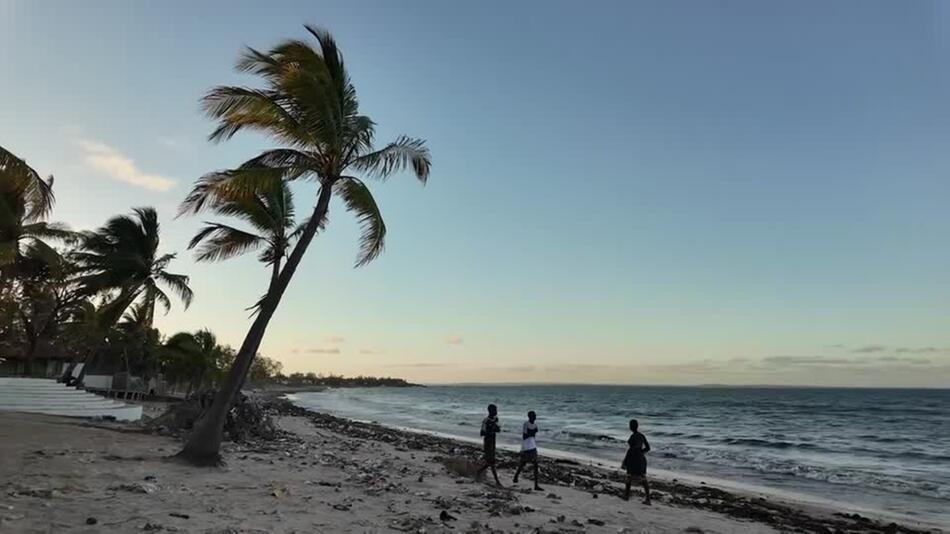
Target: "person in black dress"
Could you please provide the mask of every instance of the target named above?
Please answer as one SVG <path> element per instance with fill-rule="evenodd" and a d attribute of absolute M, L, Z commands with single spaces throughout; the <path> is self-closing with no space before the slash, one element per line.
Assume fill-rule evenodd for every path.
<path fill-rule="evenodd" d="M 488 412 L 488 416 L 483 420 L 480 433 L 483 438 L 483 442 L 485 463 L 476 473 L 476 478 L 480 478 L 481 474 L 486 470 L 490 468 L 497 486 L 502 486 L 497 474 L 496 465 L 496 435 L 501 431 L 497 414 L 497 407 L 493 404 L 489 404 L 487 408 Z"/>
<path fill-rule="evenodd" d="M 627 472 L 627 476 L 625 488 L 624 499 L 629 501 L 632 482 L 635 478 L 641 481 L 645 494 L 643 503 L 647 505 L 651 504 L 650 488 L 646 474 L 647 463 L 645 454 L 650 451 L 650 446 L 645 436 L 638 431 L 638 421 L 632 418 L 629 423 L 629 427 L 631 431 L 631 435 L 628 441 L 629 448 L 622 463 L 622 468 Z"/>

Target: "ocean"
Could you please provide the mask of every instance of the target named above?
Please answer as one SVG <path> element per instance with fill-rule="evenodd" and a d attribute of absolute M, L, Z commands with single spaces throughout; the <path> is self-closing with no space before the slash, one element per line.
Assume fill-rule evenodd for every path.
<path fill-rule="evenodd" d="M 299 406 L 334 415 L 476 440 L 487 403 L 498 404 L 502 428 L 498 446 L 516 449 L 520 442 L 520 429 L 528 409 L 538 412 L 540 453 L 568 455 L 619 467 L 625 451 L 629 418 L 637 418 L 653 449 L 649 456 L 649 468 L 690 478 L 743 486 L 813 501 L 836 503 L 844 510 L 882 512 L 888 515 L 944 525 L 950 524 L 950 390 L 734 387 L 679 387 L 543 385 L 515 386 L 461 385 L 418 388 L 359 388 L 295 394 L 291 397 Z"/>

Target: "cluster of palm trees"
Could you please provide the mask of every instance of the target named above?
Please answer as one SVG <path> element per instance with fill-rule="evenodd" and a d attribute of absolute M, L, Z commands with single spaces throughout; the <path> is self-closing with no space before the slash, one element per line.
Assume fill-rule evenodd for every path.
<path fill-rule="evenodd" d="M 206 213 L 229 218 L 234 222 L 206 222 L 189 244 L 198 261 L 220 261 L 254 250 L 270 272 L 267 290 L 253 306 L 253 322 L 236 353 L 211 357 L 228 371 L 219 377 L 214 403 L 201 419 L 179 456 L 195 464 L 218 464 L 223 425 L 237 393 L 251 372 L 266 329 L 314 237 L 325 226 L 331 199 L 335 196 L 357 217 L 362 230 L 356 266 L 367 265 L 383 251 L 386 226 L 365 179 L 383 180 L 406 168 L 425 184 L 431 167 L 430 154 L 423 140 L 402 136 L 379 148 L 374 146 L 375 122 L 360 113 L 356 92 L 334 38 L 322 29 L 305 26 L 313 41 L 289 39 L 264 52 L 247 47 L 237 64 L 238 71 L 259 76 L 261 87 L 219 86 L 209 91 L 202 101 L 205 112 L 217 123 L 209 140 L 222 142 L 245 130 L 264 134 L 278 146 L 256 155 L 236 168 L 214 172 L 199 178 L 181 206 L 179 216 Z M 23 281 L 33 258 L 40 258 L 49 273 L 59 272 L 56 258 L 70 258 L 60 275 L 69 280 L 70 294 L 63 298 L 79 301 L 82 310 L 95 300 L 95 318 L 89 318 L 76 311 L 60 311 L 72 321 L 89 320 L 89 358 L 94 358 L 106 337 L 105 332 L 125 314 L 133 323 L 151 327 L 156 305 L 169 309 L 172 293 L 187 307 L 193 297 L 186 277 L 165 271 L 174 255 L 158 255 L 158 223 L 154 209 L 139 209 L 129 216 L 115 217 L 95 232 L 74 236 L 61 226 L 44 222 L 52 203 L 52 179 L 43 180 L 20 160 L 3 174 L 29 175 L 18 189 L 17 213 L 7 223 L 7 212 L 0 213 L 0 268 Z M 298 220 L 289 182 L 308 181 L 316 185 L 309 212 Z M 211 354 L 211 341 L 200 332 L 185 344 Z M 214 375 L 209 367 L 196 366 L 187 371 L 199 385 Z M 63 256 L 46 244 L 45 239 L 61 239 L 70 250 Z M 174 348 L 185 342 L 175 336 L 167 341 Z M 20 282 L 18 291 L 28 291 L 29 282 Z"/>
<path fill-rule="evenodd" d="M 44 179 L 22 159 L 0 146 L 0 279 L 0 308 L 5 329 L 1 338 L 7 347 L 19 345 L 27 373 L 31 374 L 37 350 L 64 339 L 71 341 L 65 348 L 85 350 L 88 354 L 80 357 L 90 366 L 116 328 L 146 332 L 152 327 L 156 305 L 171 308 L 170 291 L 187 306 L 193 297 L 187 277 L 167 271 L 174 254 L 159 255 L 159 229 L 157 213 L 151 208 L 136 208 L 131 214 L 112 217 L 100 229 L 76 233 L 62 224 L 47 221 L 54 205 L 53 178 Z"/>
<path fill-rule="evenodd" d="M 0 146 L 0 340 L 0 355 L 17 355 L 24 363 L 23 375 L 32 376 L 38 354 L 71 358 L 68 375 L 77 362 L 85 363 L 77 379 L 80 385 L 88 371 L 96 366 L 148 379 L 161 373 L 170 387 L 180 386 L 188 393 L 213 386 L 233 359 L 233 350 L 218 344 L 211 332 L 179 333 L 165 341 L 153 326 L 156 307 L 171 310 L 173 296 L 187 307 L 194 297 L 186 276 L 167 271 L 175 254 L 159 254 L 160 229 L 156 212 L 150 208 L 134 209 L 131 214 L 112 217 L 96 231 L 73 231 L 62 224 L 47 221 L 54 205 L 53 178 L 44 179 L 21 158 Z"/>

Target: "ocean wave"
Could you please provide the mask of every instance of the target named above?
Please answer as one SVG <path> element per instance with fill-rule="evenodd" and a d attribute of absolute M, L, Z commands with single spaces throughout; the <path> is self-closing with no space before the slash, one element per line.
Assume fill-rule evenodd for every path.
<path fill-rule="evenodd" d="M 754 453 L 751 449 L 715 449 L 687 446 L 675 446 L 669 451 L 660 451 L 655 449 L 654 453 L 663 458 L 673 455 L 675 459 L 741 469 L 747 469 L 768 475 L 782 475 L 839 485 L 867 487 L 886 492 L 941 499 L 950 498 L 950 480 L 942 481 L 925 480 L 900 474 L 889 474 L 865 469 L 833 467 L 811 464 L 805 464 L 792 460 Z"/>
<path fill-rule="evenodd" d="M 797 448 L 802 449 L 820 449 L 817 445 L 810 443 L 803 443 L 801 442 L 795 443 L 787 441 L 775 441 L 753 438 L 723 438 L 718 442 L 730 445 L 736 445 L 754 447 L 781 449 Z"/>
<path fill-rule="evenodd" d="M 606 442 L 621 443 L 624 441 L 605 434 L 593 433 L 578 431 L 562 430 L 555 435 L 555 439 L 559 435 L 566 436 L 572 439 L 591 442 Z"/>

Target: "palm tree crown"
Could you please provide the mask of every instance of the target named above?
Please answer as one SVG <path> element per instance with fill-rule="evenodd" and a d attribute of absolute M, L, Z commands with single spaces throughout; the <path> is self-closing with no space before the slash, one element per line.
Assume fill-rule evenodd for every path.
<path fill-rule="evenodd" d="M 261 132 L 287 147 L 267 150 L 235 169 L 214 174 L 199 181 L 182 206 L 182 213 L 198 213 L 209 203 L 220 203 L 219 197 L 251 195 L 273 189 L 276 181 L 310 179 L 342 199 L 347 209 L 356 215 L 362 227 L 361 248 L 356 264 L 361 266 L 375 259 L 383 249 L 386 228 L 375 200 L 363 181 L 352 174 L 361 173 L 381 180 L 408 166 L 422 183 L 427 180 L 431 164 L 429 152 L 422 140 L 401 136 L 381 149 L 373 149 L 375 123 L 368 117 L 359 113 L 357 96 L 335 42 L 327 31 L 308 26 L 307 31 L 318 40 L 319 50 L 301 40 L 287 40 L 265 53 L 248 47 L 236 66 L 239 71 L 258 75 L 265 81 L 265 88 L 226 86 L 214 88 L 203 99 L 204 109 L 220 123 L 210 136 L 213 141 L 224 141 L 244 129 Z"/>
<path fill-rule="evenodd" d="M 288 253 L 288 249 L 303 227 L 296 225 L 292 192 L 285 181 L 270 182 L 271 188 L 244 195 L 228 194 L 227 188 L 219 189 L 207 205 L 215 214 L 236 217 L 251 227 L 250 231 L 222 223 L 206 222 L 201 230 L 193 237 L 188 248 L 197 250 L 196 260 L 201 261 L 216 261 L 225 260 L 252 250 L 260 250 L 259 260 L 272 268 L 272 283 L 279 273 L 282 261 Z M 215 173 L 202 178 L 201 184 L 192 195 L 202 195 L 206 189 L 215 187 L 219 182 L 228 180 L 228 176 Z"/>
<path fill-rule="evenodd" d="M 7 273 L 18 264 L 27 259 L 41 260 L 46 264 L 60 261 L 59 254 L 44 240 L 49 238 L 58 239 L 68 239 L 72 235 L 64 225 L 46 222 L 55 200 L 52 189 L 54 178 L 42 179 L 37 172 L 24 161 L 0 146 L 0 272 Z"/>
<path fill-rule="evenodd" d="M 155 303 L 161 304 L 166 312 L 171 308 L 171 300 L 163 287 L 175 293 L 187 309 L 194 295 L 188 284 L 188 276 L 169 273 L 166 269 L 176 254 L 158 255 L 159 237 L 159 225 L 156 211 L 152 208 L 137 208 L 132 215 L 121 215 L 109 219 L 103 227 L 94 232 L 84 233 L 82 240 L 82 250 L 74 254 L 82 270 L 81 282 L 90 293 L 109 292 L 115 295 L 111 302 L 102 307 L 114 317 L 113 324 L 129 306 L 137 301 L 137 313 L 145 314 L 145 323 L 151 325 L 154 315 Z"/>

